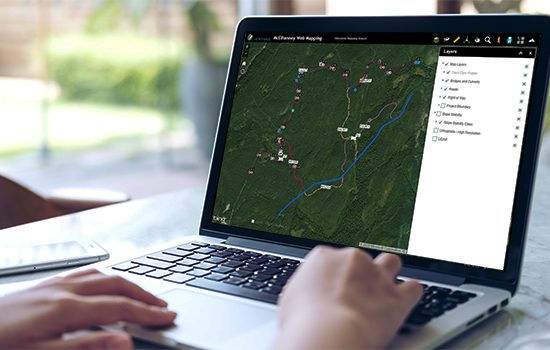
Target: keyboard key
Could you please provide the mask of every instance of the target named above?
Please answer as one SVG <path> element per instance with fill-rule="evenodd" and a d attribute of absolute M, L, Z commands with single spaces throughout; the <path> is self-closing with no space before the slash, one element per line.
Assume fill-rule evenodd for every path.
<path fill-rule="evenodd" d="M 192 245 L 195 245 L 201 247 L 207 247 L 210 245 L 207 243 L 196 241 L 191 242 Z"/>
<path fill-rule="evenodd" d="M 262 268 L 260 265 L 252 264 L 249 263 L 239 268 L 242 270 L 252 271 L 253 272 L 258 270 Z"/>
<path fill-rule="evenodd" d="M 282 288 L 278 286 L 269 286 L 264 288 L 260 291 L 267 293 L 277 295 L 282 291 Z"/>
<path fill-rule="evenodd" d="M 277 261 L 275 260 L 280 260 L 281 258 L 277 256 L 266 254 L 264 254 L 263 257 L 268 258 L 270 260 Z"/>
<path fill-rule="evenodd" d="M 167 254 L 181 257 L 185 257 L 190 255 L 193 254 L 192 252 L 183 250 L 176 248 L 172 248 L 170 249 L 162 251 L 164 252 L 162 253 Z"/>
<path fill-rule="evenodd" d="M 258 257 L 247 260 L 251 263 L 252 263 L 256 264 L 261 265 L 269 261 L 270 260 L 266 258 L 262 256 L 263 257 Z"/>
<path fill-rule="evenodd" d="M 224 274 L 214 273 L 208 274 L 205 278 L 210 280 L 219 281 L 223 280 L 227 278 L 228 278 L 228 276 Z"/>
<path fill-rule="evenodd" d="M 445 294 L 447 294 L 451 292 L 451 289 L 449 288 L 434 286 L 429 286 L 427 290 L 428 292 L 432 292 L 433 293 L 434 291 L 438 293 Z"/>
<path fill-rule="evenodd" d="M 260 274 L 256 274 L 251 276 L 250 275 L 249 280 L 251 280 L 263 282 L 268 280 L 272 278 L 270 277 L 272 276 Z"/>
<path fill-rule="evenodd" d="M 441 307 L 443 310 L 448 311 L 454 309 L 457 305 L 456 303 L 448 302 L 444 302 Z"/>
<path fill-rule="evenodd" d="M 136 267 L 140 265 L 130 262 L 125 262 L 117 265 L 111 267 L 113 268 L 113 269 L 121 271 L 127 271 Z"/>
<path fill-rule="evenodd" d="M 177 246 L 177 249 L 188 251 L 193 251 L 198 249 L 201 247 L 188 243 L 183 245 Z"/>
<path fill-rule="evenodd" d="M 244 297 L 251 299 L 256 300 L 267 302 L 275 304 L 277 300 L 277 295 L 266 293 L 262 293 L 256 290 L 236 286 L 222 282 L 218 282 L 205 279 L 201 278 L 202 279 L 196 279 L 187 283 L 187 285 L 208 290 L 220 292 L 226 294 Z"/>
<path fill-rule="evenodd" d="M 456 290 L 449 294 L 449 296 L 461 299 L 465 299 L 467 300 L 476 297 L 477 295 L 473 293 L 462 291 Z"/>
<path fill-rule="evenodd" d="M 227 261 L 227 259 L 219 257 L 214 257 L 216 256 L 212 257 L 211 257 L 203 261 L 206 262 L 214 264 L 220 264 L 226 261 Z"/>
<path fill-rule="evenodd" d="M 231 272 L 235 269 L 233 268 L 223 266 L 219 266 L 215 268 L 210 271 L 223 274 L 226 274 Z"/>
<path fill-rule="evenodd" d="M 445 298 L 445 302 L 446 301 L 451 303 L 460 304 L 464 303 L 469 300 L 465 298 L 457 298 L 449 296 L 450 297 Z"/>
<path fill-rule="evenodd" d="M 169 270 L 169 271 L 177 273 L 185 273 L 192 270 L 192 267 L 189 267 L 181 265 L 178 265 L 170 269 Z"/>
<path fill-rule="evenodd" d="M 230 274 L 231 276 L 242 277 L 247 277 L 253 274 L 252 273 L 252 272 L 244 270 L 240 270 L 234 271 L 231 273 Z"/>
<path fill-rule="evenodd" d="M 134 268 L 128 271 L 131 273 L 139 275 L 143 275 L 150 272 L 155 271 L 155 269 L 147 266 L 139 266 L 135 268 Z"/>
<path fill-rule="evenodd" d="M 164 280 L 180 284 L 190 281 L 194 279 L 194 277 L 183 274 L 181 274 L 175 273 L 165 278 L 164 279 Z"/>
<path fill-rule="evenodd" d="M 214 264 L 207 263 L 205 262 L 201 262 L 200 264 L 193 266 L 196 268 L 207 270 L 211 269 L 217 266 Z"/>
<path fill-rule="evenodd" d="M 286 285 L 287 281 L 286 279 L 273 279 L 268 281 L 268 283 L 271 285 L 275 285 L 280 287 L 284 287 L 282 286 Z"/>
<path fill-rule="evenodd" d="M 257 290 L 262 288 L 262 287 L 266 286 L 266 283 L 255 281 L 250 281 L 246 283 L 241 286 L 245 288 L 255 289 Z"/>
<path fill-rule="evenodd" d="M 186 274 L 197 277 L 202 277 L 208 275 L 210 272 L 206 270 L 200 269 L 194 269 Z"/>
<path fill-rule="evenodd" d="M 235 248 L 229 248 L 224 251 L 234 254 L 236 254 L 244 252 L 244 250 Z"/>
<path fill-rule="evenodd" d="M 287 264 L 296 265 L 300 264 L 300 261 L 292 259 L 287 258 L 283 258 L 279 261 L 286 263 Z"/>
<path fill-rule="evenodd" d="M 274 261 L 276 262 L 271 262 L 264 265 L 267 268 L 279 268 L 286 265 L 286 264 L 280 261 Z"/>
<path fill-rule="evenodd" d="M 187 259 L 183 259 L 183 260 L 177 262 L 178 265 L 188 266 L 192 266 L 197 264 L 200 262 L 196 260 Z"/>
<path fill-rule="evenodd" d="M 227 279 L 226 279 L 222 282 L 225 283 L 234 285 L 238 285 L 243 283 L 247 280 L 245 278 L 235 277 L 236 276 L 232 276 Z"/>
<path fill-rule="evenodd" d="M 219 245 L 213 245 L 213 244 L 208 247 L 216 250 L 223 250 L 227 249 L 227 247 Z"/>
<path fill-rule="evenodd" d="M 222 266 L 234 268 L 244 265 L 244 263 L 239 261 L 234 260 L 230 260 L 226 262 L 220 265 L 222 265 Z"/>
<path fill-rule="evenodd" d="M 200 254 L 196 253 L 198 254 L 194 254 L 187 257 L 188 259 L 197 260 L 203 260 L 208 258 L 209 256 L 204 254 Z"/>
<path fill-rule="evenodd" d="M 405 323 L 413 325 L 419 325 L 417 326 L 423 325 L 427 323 L 431 320 L 431 317 L 429 316 L 424 315 L 412 314 L 407 319 Z"/>
<path fill-rule="evenodd" d="M 243 254 L 235 254 L 235 255 L 228 257 L 228 258 L 232 260 L 243 261 L 249 260 L 251 257 L 247 255 Z"/>
<path fill-rule="evenodd" d="M 148 255 L 149 258 L 153 259 L 172 263 L 177 261 L 182 260 L 182 258 L 178 256 L 170 255 L 159 252 L 160 253 L 156 253 Z"/>
<path fill-rule="evenodd" d="M 267 275 L 271 275 L 272 276 L 277 274 L 280 273 L 280 270 L 273 268 L 263 268 L 265 269 L 259 271 L 257 272 L 263 274 Z"/>
<path fill-rule="evenodd" d="M 224 258 L 228 257 L 233 255 L 233 253 L 229 252 L 228 253 L 225 249 L 224 251 L 217 251 L 211 254 L 212 256 Z"/>
<path fill-rule="evenodd" d="M 160 269 L 168 269 L 175 266 L 175 264 L 158 260 L 153 259 L 146 257 L 141 257 L 139 258 L 131 261 L 134 263 L 136 263 L 140 265 L 143 265 Z"/>
<path fill-rule="evenodd" d="M 162 270 L 156 270 L 146 274 L 146 276 L 158 279 L 168 276 L 172 274 L 173 273 L 168 271 Z"/>
<path fill-rule="evenodd" d="M 211 253 L 216 251 L 215 249 L 207 248 L 201 248 L 197 250 L 196 249 L 195 253 L 206 254 L 211 254 Z"/>

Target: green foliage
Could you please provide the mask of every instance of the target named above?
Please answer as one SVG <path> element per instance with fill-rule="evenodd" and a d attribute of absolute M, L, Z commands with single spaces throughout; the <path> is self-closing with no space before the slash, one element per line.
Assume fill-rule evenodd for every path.
<path fill-rule="evenodd" d="M 127 43 L 126 37 L 111 36 L 93 37 L 80 36 L 79 38 L 61 38 L 53 41 L 51 45 L 49 60 L 52 78 L 61 88 L 63 99 L 75 101 L 131 105 L 157 108 L 178 109 L 177 83 L 181 64 L 181 45 L 177 50 L 178 54 L 161 54 L 158 39 L 149 40 L 132 38 Z"/>
<path fill-rule="evenodd" d="M 203 58 L 210 60 L 212 60 L 211 45 L 211 34 L 221 29 L 216 16 L 204 1 L 196 1 L 191 5 L 187 11 L 187 18 L 194 37 L 194 43 L 197 54 Z"/>
<path fill-rule="evenodd" d="M 112 31 L 118 27 L 120 19 L 122 15 L 122 9 L 119 2 L 116 0 L 106 0 L 102 5 L 97 7 L 90 15 L 87 22 L 86 29 L 88 33 L 98 34 Z"/>

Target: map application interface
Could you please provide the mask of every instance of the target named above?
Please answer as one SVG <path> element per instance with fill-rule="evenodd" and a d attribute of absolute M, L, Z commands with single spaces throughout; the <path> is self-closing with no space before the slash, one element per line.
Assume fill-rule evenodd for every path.
<path fill-rule="evenodd" d="M 400 33 L 352 34 L 247 33 L 241 58 L 212 218 L 213 223 L 353 246 L 432 258 L 498 269 L 503 269 L 529 95 L 538 38 L 521 35 L 473 35 L 467 36 Z"/>

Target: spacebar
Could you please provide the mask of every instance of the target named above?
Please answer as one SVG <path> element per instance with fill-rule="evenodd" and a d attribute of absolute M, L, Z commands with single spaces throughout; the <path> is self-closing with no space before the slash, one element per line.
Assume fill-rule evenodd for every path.
<path fill-rule="evenodd" d="M 186 285 L 200 288 L 213 291 L 220 292 L 226 294 L 243 297 L 260 301 L 276 304 L 278 296 L 272 294 L 266 293 L 262 293 L 256 290 L 236 286 L 221 282 L 219 282 L 198 278 L 186 283 Z"/>

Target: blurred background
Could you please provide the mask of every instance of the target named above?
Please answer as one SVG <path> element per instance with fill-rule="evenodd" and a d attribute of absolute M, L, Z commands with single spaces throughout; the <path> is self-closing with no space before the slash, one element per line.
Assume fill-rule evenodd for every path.
<path fill-rule="evenodd" d="M 110 189 L 126 193 L 134 199 L 205 184 L 209 165 L 209 160 L 235 27 L 241 17 L 251 15 L 410 15 L 444 13 L 550 13 L 550 1 L 544 0 L 415 0 L 354 1 L 350 0 L 1 0 L 0 5 L 0 173 L 43 193 L 62 187 L 84 187 Z"/>

